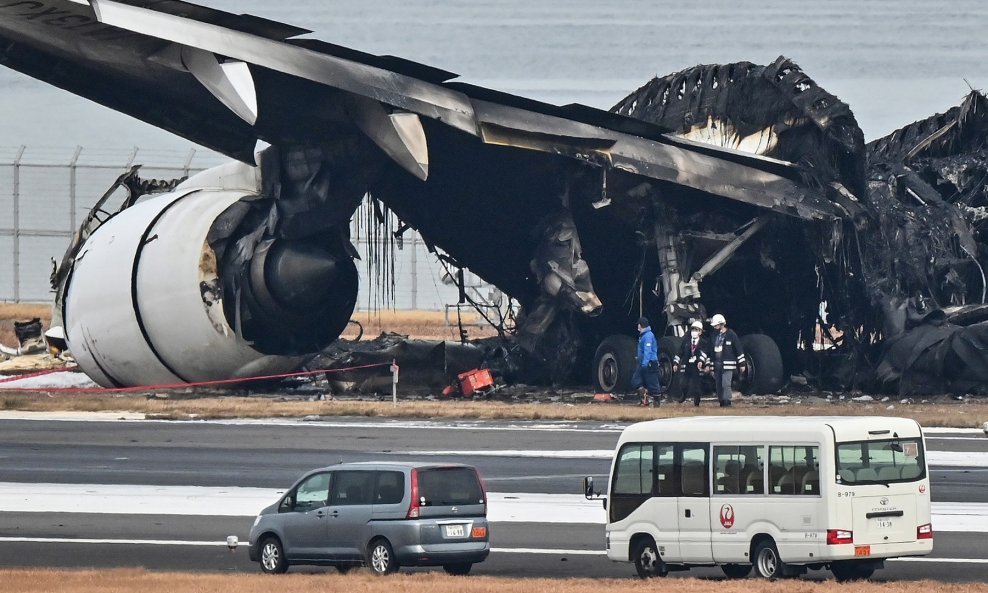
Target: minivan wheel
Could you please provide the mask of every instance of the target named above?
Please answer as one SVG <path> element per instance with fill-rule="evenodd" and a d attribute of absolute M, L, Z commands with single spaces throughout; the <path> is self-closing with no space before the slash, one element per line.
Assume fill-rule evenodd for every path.
<path fill-rule="evenodd" d="M 392 548 L 389 542 L 384 539 L 377 539 L 372 542 L 368 549 L 369 565 L 374 574 L 383 576 L 397 571 L 399 567 Z"/>
<path fill-rule="evenodd" d="M 275 537 L 267 537 L 260 543 L 260 557 L 259 562 L 262 572 L 270 574 L 278 574 L 285 573 L 288 568 L 288 564 L 285 559 L 282 546 L 279 540 Z"/>
<path fill-rule="evenodd" d="M 668 573 L 666 565 L 660 556 L 655 543 L 650 537 L 642 540 L 636 545 L 632 556 L 638 576 L 644 579 L 656 577 L 664 577 Z"/>
<path fill-rule="evenodd" d="M 761 541 L 755 546 L 753 555 L 754 559 L 753 565 L 756 575 L 763 578 L 770 579 L 778 578 L 784 575 L 784 566 L 779 556 L 777 548 L 773 541 L 765 539 Z"/>
<path fill-rule="evenodd" d="M 463 576 L 468 575 L 472 567 L 472 563 L 454 563 L 450 564 L 444 564 L 443 567 L 444 571 L 448 574 L 456 576 Z"/>

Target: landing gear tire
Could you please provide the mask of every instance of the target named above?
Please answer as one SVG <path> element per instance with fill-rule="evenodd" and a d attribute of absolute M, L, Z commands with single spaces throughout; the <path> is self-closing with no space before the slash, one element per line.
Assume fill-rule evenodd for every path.
<path fill-rule="evenodd" d="M 682 342 L 682 338 L 671 336 L 664 336 L 658 339 L 658 351 L 660 378 L 660 382 L 662 386 L 667 388 L 667 392 L 670 399 L 678 398 L 682 392 L 682 387 L 683 374 L 672 371 L 673 359 L 679 351 Z M 682 361 L 684 365 L 686 361 Z"/>
<path fill-rule="evenodd" d="M 645 579 L 657 577 L 665 577 L 668 571 L 664 561 L 660 557 L 656 544 L 649 538 L 637 543 L 633 553 L 633 557 L 636 570 L 639 577 Z"/>
<path fill-rule="evenodd" d="M 635 339 L 629 336 L 621 335 L 612 335 L 604 339 L 597 348 L 594 358 L 593 367 L 593 381 L 595 389 L 602 393 L 624 393 L 629 390 L 636 363 L 637 343 Z"/>
<path fill-rule="evenodd" d="M 745 578 L 752 572 L 752 565 L 748 564 L 726 564 L 721 566 L 721 568 L 726 577 L 732 579 L 740 579 Z"/>
<path fill-rule="evenodd" d="M 770 540 L 762 540 L 755 546 L 753 556 L 753 565 L 755 573 L 759 578 L 772 579 L 783 577 L 785 566 L 781 560 L 776 546 L 774 542 Z"/>
<path fill-rule="evenodd" d="M 865 564 L 859 563 L 852 561 L 838 561 L 831 563 L 830 570 L 838 582 L 844 582 L 870 579 L 876 567 Z"/>
<path fill-rule="evenodd" d="M 770 394 L 777 393 L 782 387 L 784 383 L 784 370 L 781 352 L 772 338 L 763 334 L 750 334 L 741 338 L 746 360 L 746 369 L 738 374 L 738 382 L 741 391 L 746 394 Z"/>

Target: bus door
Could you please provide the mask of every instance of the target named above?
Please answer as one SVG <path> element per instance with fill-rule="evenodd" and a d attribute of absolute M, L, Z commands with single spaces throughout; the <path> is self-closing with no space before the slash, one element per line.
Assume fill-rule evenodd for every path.
<path fill-rule="evenodd" d="M 675 563 L 681 561 L 678 541 L 677 502 L 677 485 L 674 462 L 674 446 L 670 444 L 640 443 L 627 443 L 620 448 L 610 490 L 608 511 L 609 517 L 608 532 L 625 532 L 641 530 L 646 525 L 650 527 L 661 556 L 666 562 Z"/>
<path fill-rule="evenodd" d="M 712 563 L 708 450 L 709 444 L 678 444 L 675 448 L 675 468 L 679 490 L 678 505 L 678 524 L 680 551 L 683 562 L 690 563 Z"/>
<path fill-rule="evenodd" d="M 773 514 L 773 509 L 764 489 L 765 457 L 765 446 L 746 444 L 742 445 L 714 445 L 712 449 L 712 486 L 710 516 L 713 558 L 716 563 L 742 563 L 750 561 L 749 555 L 753 526 Z"/>

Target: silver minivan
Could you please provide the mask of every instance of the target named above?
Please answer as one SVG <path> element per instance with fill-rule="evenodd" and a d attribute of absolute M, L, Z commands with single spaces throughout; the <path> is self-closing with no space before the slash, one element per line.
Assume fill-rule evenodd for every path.
<path fill-rule="evenodd" d="M 448 574 L 467 575 L 474 564 L 485 560 L 490 551 L 486 493 L 475 467 L 460 464 L 360 462 L 336 465 L 311 471 L 301 477 L 279 501 L 262 510 L 254 522 L 249 538 L 249 556 L 267 573 L 283 573 L 293 564 L 334 566 L 344 573 L 357 566 L 367 565 L 377 574 L 384 575 L 396 571 L 401 566 L 442 566 Z"/>

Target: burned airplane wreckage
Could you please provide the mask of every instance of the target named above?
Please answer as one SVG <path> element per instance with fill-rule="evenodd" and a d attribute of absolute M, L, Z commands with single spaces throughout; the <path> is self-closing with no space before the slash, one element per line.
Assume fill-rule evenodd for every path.
<path fill-rule="evenodd" d="M 552 382 L 593 382 L 598 390 L 626 388 L 634 356 L 633 320 L 646 313 L 661 338 L 664 365 L 690 321 L 723 312 L 746 344 L 750 365 L 740 378 L 743 389 L 764 394 L 780 390 L 790 372 L 802 372 L 824 387 L 884 390 L 978 392 L 988 389 L 986 293 L 986 99 L 974 91 L 960 106 L 867 145 L 850 109 L 783 57 L 764 67 L 745 62 L 693 68 L 648 82 L 608 112 L 577 105 L 558 107 L 454 81 L 454 74 L 391 56 L 375 56 L 307 38 L 296 27 L 176 1 L 41 0 L 0 4 L 0 63 L 213 149 L 238 160 L 167 187 L 141 187 L 134 174 L 120 178 L 133 197 L 109 220 L 88 219 L 57 274 L 59 303 L 69 345 L 84 371 L 104 386 L 143 385 L 257 376 L 292 369 L 337 340 L 355 307 L 358 279 L 349 221 L 367 195 L 384 221 L 391 214 L 420 235 L 449 266 L 470 269 L 522 305 L 516 325 L 487 361 L 496 368 L 518 369 Z M 257 141 L 271 144 L 254 161 Z"/>

